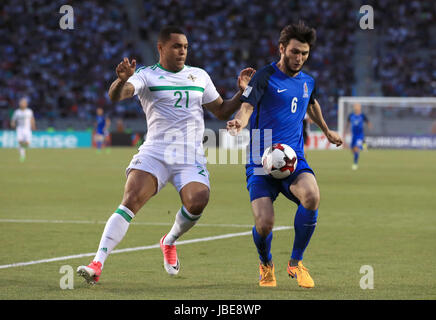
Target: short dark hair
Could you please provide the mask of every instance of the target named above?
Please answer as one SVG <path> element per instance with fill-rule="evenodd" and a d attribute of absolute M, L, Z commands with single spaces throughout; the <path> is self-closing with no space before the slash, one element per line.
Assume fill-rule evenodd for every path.
<path fill-rule="evenodd" d="M 303 43 L 308 43 L 310 48 L 315 45 L 316 39 L 316 30 L 306 25 L 303 21 L 300 21 L 296 24 L 290 24 L 284 27 L 280 33 L 279 44 L 283 44 L 286 47 L 289 43 L 291 39 L 295 39 Z"/>
<path fill-rule="evenodd" d="M 168 41 L 171 37 L 172 32 L 173 33 L 178 34 L 183 34 L 185 35 L 184 31 L 180 28 L 176 26 L 172 26 L 170 25 L 162 28 L 159 33 L 158 40 L 159 42 L 164 43 Z"/>

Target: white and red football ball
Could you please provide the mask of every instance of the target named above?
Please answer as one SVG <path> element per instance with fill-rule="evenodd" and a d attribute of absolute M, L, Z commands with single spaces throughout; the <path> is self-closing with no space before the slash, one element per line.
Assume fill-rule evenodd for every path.
<path fill-rule="evenodd" d="M 277 179 L 283 179 L 291 175 L 295 170 L 297 166 L 297 156 L 294 150 L 290 146 L 283 144 L 277 143 L 267 148 L 264 152 L 262 159 L 262 165 L 264 170 L 266 174 L 268 174 Z"/>

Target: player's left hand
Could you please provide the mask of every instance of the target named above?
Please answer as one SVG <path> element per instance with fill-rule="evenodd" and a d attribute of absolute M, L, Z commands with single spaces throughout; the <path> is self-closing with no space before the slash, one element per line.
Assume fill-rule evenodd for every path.
<path fill-rule="evenodd" d="M 238 78 L 237 84 L 239 89 L 242 91 L 244 91 L 251 79 L 254 74 L 255 74 L 256 70 L 252 68 L 249 67 L 242 70 L 239 75 Z"/>
<path fill-rule="evenodd" d="M 235 119 L 228 121 L 227 124 L 226 128 L 229 133 L 232 136 L 236 136 L 242 129 L 242 125 L 241 127 L 242 121 L 239 119 L 235 118 Z"/>
<path fill-rule="evenodd" d="M 326 135 L 327 138 L 330 143 L 334 144 L 338 147 L 343 144 L 343 141 L 340 135 L 336 132 L 332 131 L 328 131 Z"/>

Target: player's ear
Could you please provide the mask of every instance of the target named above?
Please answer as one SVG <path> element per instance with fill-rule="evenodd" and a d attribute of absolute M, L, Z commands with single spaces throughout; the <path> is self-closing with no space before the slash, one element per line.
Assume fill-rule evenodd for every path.
<path fill-rule="evenodd" d="M 157 44 L 157 48 L 160 55 L 161 54 L 163 49 L 163 44 L 160 42 L 158 42 Z"/>
<path fill-rule="evenodd" d="M 282 43 L 280 43 L 279 46 L 279 51 L 282 56 L 284 53 L 285 48 L 284 47 Z"/>

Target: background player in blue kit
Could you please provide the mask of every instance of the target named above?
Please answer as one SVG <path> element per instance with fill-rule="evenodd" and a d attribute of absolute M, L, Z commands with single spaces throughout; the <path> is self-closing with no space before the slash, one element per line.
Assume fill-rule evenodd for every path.
<path fill-rule="evenodd" d="M 365 136 L 364 135 L 364 125 L 366 122 L 370 130 L 372 127 L 372 125 L 369 121 L 366 115 L 361 112 L 361 104 L 357 103 L 353 105 L 353 112 L 348 117 L 346 131 L 347 133 L 351 124 L 351 132 L 352 138 L 350 147 L 354 155 L 354 161 L 352 165 L 353 170 L 358 170 L 358 163 L 360 151 L 362 150 Z"/>
<path fill-rule="evenodd" d="M 108 141 L 109 133 L 110 121 L 109 117 L 105 116 L 103 108 L 97 108 L 96 125 L 95 139 L 97 148 L 97 152 L 100 153 L 103 146 L 108 148 Z M 108 153 L 110 149 L 107 148 L 106 150 Z"/>
<path fill-rule="evenodd" d="M 290 276 L 297 279 L 299 286 L 309 288 L 314 287 L 314 282 L 302 262 L 304 252 L 316 226 L 320 198 L 319 189 L 313 172 L 304 158 L 303 121 L 307 110 L 308 115 L 322 130 L 330 142 L 338 146 L 342 144 L 342 139 L 336 132 L 330 131 L 323 118 L 320 106 L 315 98 L 315 79 L 301 70 L 316 39 L 316 31 L 301 22 L 284 27 L 279 39 L 280 61 L 272 63 L 257 71 L 241 97 L 243 102 L 235 118 L 227 123 L 227 130 L 232 134 L 236 134 L 250 123 L 251 146 L 248 163 L 246 167 L 247 184 L 255 222 L 252 232 L 255 245 L 259 254 L 260 262 L 259 269 L 260 275 L 259 286 L 276 286 L 276 282 L 271 252 L 272 232 L 274 221 L 274 212 L 273 203 L 280 192 L 298 205 L 294 222 L 295 236 L 292 253 L 287 270 Z M 287 178 L 279 180 L 264 174 L 260 160 L 264 151 L 270 145 L 263 145 L 264 137 L 270 133 L 271 144 L 283 143 L 292 147 L 297 154 L 298 162 L 296 170 Z"/>

